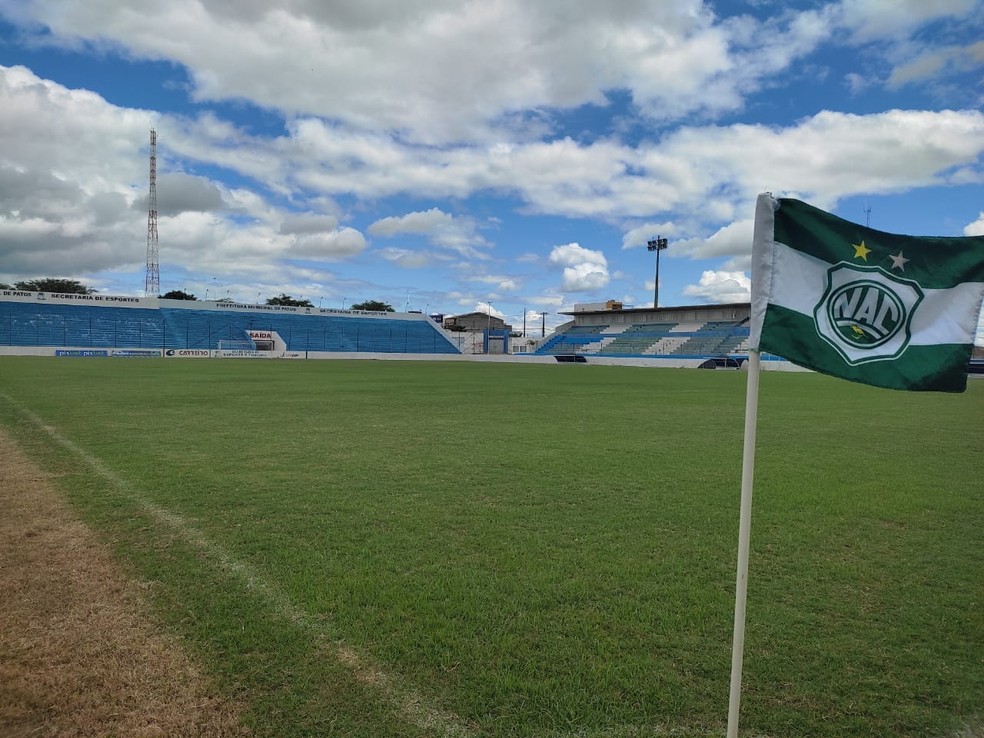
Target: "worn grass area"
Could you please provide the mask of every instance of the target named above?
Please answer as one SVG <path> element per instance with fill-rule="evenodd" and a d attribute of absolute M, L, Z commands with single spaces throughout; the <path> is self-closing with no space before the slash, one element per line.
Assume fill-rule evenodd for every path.
<path fill-rule="evenodd" d="M 238 706 L 219 697 L 206 675 L 188 658 L 178 638 L 161 632 L 149 614 L 144 595 L 120 573 L 89 530 L 72 515 L 48 479 L 21 452 L 5 432 L 0 429 L 0 456 L 3 460 L 3 486 L 0 495 L 0 734 L 8 738 L 35 736 L 243 736 L 249 733 L 240 726 Z"/>
<path fill-rule="evenodd" d="M 223 686 L 250 705 L 248 721 L 258 734 L 565 736 L 723 735 L 727 704 L 744 390 L 742 373 L 602 367 L 371 362 L 132 361 L 6 358 L 0 360 L 0 420 L 45 465 L 136 576 L 151 583 L 160 615 L 190 642 Z M 984 555 L 979 543 L 984 516 L 984 382 L 961 395 L 909 394 L 861 387 L 815 375 L 766 374 L 762 380 L 742 722 L 746 734 L 776 736 L 943 736 L 978 730 L 984 709 Z"/>

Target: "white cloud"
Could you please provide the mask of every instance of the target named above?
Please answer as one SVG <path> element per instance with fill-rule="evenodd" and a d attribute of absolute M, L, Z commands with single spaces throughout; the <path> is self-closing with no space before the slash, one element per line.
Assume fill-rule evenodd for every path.
<path fill-rule="evenodd" d="M 935 77 L 948 68 L 964 71 L 984 65 L 984 40 L 967 46 L 943 46 L 931 48 L 896 66 L 892 71 L 887 83 L 890 88 L 897 88 L 908 83 L 919 82 Z"/>
<path fill-rule="evenodd" d="M 462 255 L 480 259 L 488 257 L 477 248 L 487 246 L 488 242 L 476 232 L 476 226 L 472 219 L 453 216 L 435 207 L 425 211 L 412 212 L 401 216 L 390 216 L 376 221 L 367 228 L 371 235 L 390 237 L 405 234 L 426 236 L 431 243 L 454 251 Z"/>
<path fill-rule="evenodd" d="M 607 261 L 603 253 L 587 249 L 580 246 L 577 242 L 564 245 L 557 246 L 552 249 L 549 259 L 551 263 L 567 266 L 571 266 L 583 263 L 594 263 L 603 266 L 607 266 Z"/>
<path fill-rule="evenodd" d="M 754 225 L 753 220 L 747 219 L 734 222 L 719 229 L 707 239 L 694 238 L 672 243 L 673 252 L 698 259 L 750 253 Z"/>
<path fill-rule="evenodd" d="M 206 178 L 178 172 L 168 172 L 160 175 L 157 180 L 157 208 L 159 215 L 173 215 L 187 211 L 206 211 L 219 210 L 225 207 L 221 191 L 215 184 Z M 134 207 L 146 213 L 150 195 L 145 195 L 135 202 Z"/>
<path fill-rule="evenodd" d="M 382 258 L 401 267 L 409 269 L 418 269 L 430 264 L 432 260 L 429 255 L 423 252 L 418 252 L 407 249 L 392 247 L 386 247 L 377 251 Z"/>
<path fill-rule="evenodd" d="M 466 278 L 467 281 L 493 285 L 498 290 L 505 292 L 517 292 L 521 287 L 521 283 L 517 278 L 505 275 L 493 275 L 474 275 Z"/>
<path fill-rule="evenodd" d="M 292 257 L 301 257 L 326 261 L 336 261 L 355 256 L 365 250 L 366 244 L 364 236 L 357 230 L 347 227 L 336 230 L 322 233 L 309 233 L 295 236 L 290 246 L 288 255 Z"/>
<path fill-rule="evenodd" d="M 155 121 L 146 113 L 113 106 L 95 94 L 66 88 L 39 78 L 23 67 L 0 68 L 0 227 L 4 238 L 4 269 L 16 278 L 47 273 L 55 263 L 64 272 L 113 273 L 120 280 L 144 267 L 148 192 L 147 152 L 150 126 L 158 126 L 158 203 L 162 284 L 174 271 L 199 269 L 226 275 L 231 285 L 238 274 L 249 280 L 288 269 L 281 260 L 288 256 L 333 262 L 359 254 L 366 246 L 364 235 L 352 228 L 339 228 L 336 215 L 284 212 L 257 192 L 243 188 L 228 190 L 205 177 L 166 169 L 182 162 L 172 143 L 210 165 L 243 164 L 271 181 L 271 189 L 277 190 L 277 170 L 275 153 L 210 116 L 194 123 L 161 116 Z M 211 136 L 228 136 L 223 145 L 213 149 Z M 179 127 L 187 135 L 176 139 L 165 132 Z"/>
<path fill-rule="evenodd" d="M 506 314 L 500 310 L 496 309 L 492 303 L 488 302 L 480 302 L 475 303 L 472 312 L 476 312 L 505 320 Z"/>
<path fill-rule="evenodd" d="M 928 23 L 939 19 L 964 17 L 978 7 L 978 0 L 934 0 L 930 2 L 923 0 L 841 0 L 839 23 L 851 31 L 855 41 L 863 42 L 879 39 L 897 39 Z"/>
<path fill-rule="evenodd" d="M 528 212 L 586 217 L 644 218 L 667 211 L 701 220 L 730 221 L 736 212 L 748 212 L 756 194 L 763 189 L 800 192 L 827 203 L 855 193 L 887 193 L 954 180 L 960 167 L 974 167 L 984 149 L 984 115 L 977 111 L 892 111 L 878 114 L 855 115 L 825 111 L 785 128 L 754 125 L 684 127 L 655 143 L 644 143 L 635 148 L 610 141 L 583 144 L 570 139 L 494 146 L 417 147 L 400 144 L 383 136 L 372 136 L 365 146 L 349 146 L 351 135 L 319 125 L 319 148 L 312 149 L 292 136 L 270 142 L 248 141 L 247 173 L 269 183 L 271 188 L 313 188 L 326 195 L 350 193 L 367 199 L 407 193 L 460 198 L 484 191 L 512 193 L 525 202 Z M 373 226 L 382 234 L 399 231 L 425 234 L 437 244 L 462 249 L 483 245 L 473 223 L 436 209 L 387 218 Z M 630 239 L 638 242 L 645 234 L 637 231 Z M 293 172 L 289 179 L 281 172 L 285 166 Z M 240 166 L 231 155 L 227 165 Z"/>
<path fill-rule="evenodd" d="M 368 227 L 368 231 L 371 235 L 392 236 L 405 233 L 418 234 L 429 234 L 446 227 L 452 223 L 452 216 L 435 207 L 423 212 L 414 212 L 398 217 L 387 217 L 376 221 Z"/>
<path fill-rule="evenodd" d="M 894 111 L 864 116 L 824 111 L 788 129 L 738 125 L 727 128 L 684 130 L 667 141 L 667 150 L 675 155 L 696 157 L 695 166 L 723 168 L 721 175 L 747 195 L 766 186 L 774 191 L 797 191 L 827 202 L 855 193 L 881 193 L 946 182 L 954 167 L 975 163 L 984 149 L 984 114 L 974 111 Z"/>
<path fill-rule="evenodd" d="M 285 234 L 303 234 L 322 233 L 335 231 L 338 226 L 338 220 L 336 216 L 311 213 L 292 213 L 285 216 L 280 226 L 279 232 Z"/>
<path fill-rule="evenodd" d="M 417 142 L 502 140 L 505 130 L 520 135 L 539 132 L 537 120 L 514 114 L 529 110 L 571 109 L 586 104 L 605 105 L 607 90 L 630 89 L 635 102 L 648 116 L 671 118 L 697 113 L 713 114 L 742 106 L 744 93 L 813 49 L 832 29 L 823 12 L 786 13 L 761 25 L 749 17 L 721 20 L 700 0 L 648 3 L 631 0 L 553 4 L 506 0 L 493 3 L 427 2 L 345 5 L 285 0 L 273 6 L 252 2 L 231 4 L 228 0 L 172 0 L 164 5 L 143 5 L 139 12 L 114 3 L 75 3 L 68 0 L 26 0 L 7 12 L 25 25 L 47 26 L 55 43 L 77 47 L 88 44 L 142 58 L 170 60 L 187 68 L 195 97 L 200 101 L 245 99 L 292 116 L 314 115 L 365 131 L 401 131 Z"/>
<path fill-rule="evenodd" d="M 565 244 L 552 249 L 549 258 L 550 263 L 563 267 L 562 287 L 565 291 L 576 292 L 592 291 L 607 286 L 609 279 L 607 260 L 603 253 L 585 248 L 576 243 Z"/>
<path fill-rule="evenodd" d="M 983 180 L 984 116 L 980 111 L 889 111 L 866 116 L 824 111 L 787 127 L 747 125 L 685 127 L 634 147 L 611 140 L 582 143 L 570 138 L 490 145 L 418 146 L 381 133 L 354 133 L 322 121 L 304 119 L 288 124 L 287 133 L 272 139 L 257 138 L 212 115 L 189 119 L 120 108 L 91 93 L 69 89 L 39 78 L 23 67 L 0 68 L 0 227 L 5 235 L 4 269 L 15 275 L 35 276 L 57 262 L 66 271 L 142 270 L 146 218 L 139 205 L 146 197 L 148 131 L 152 124 L 158 128 L 160 183 L 180 185 L 160 220 L 162 272 L 174 264 L 255 274 L 276 272 L 288 255 L 330 261 L 352 257 L 366 248 L 363 234 L 342 228 L 334 196 L 368 200 L 406 193 L 463 198 L 482 192 L 515 196 L 527 212 L 629 222 L 622 247 L 640 246 L 654 231 L 673 237 L 672 252 L 699 257 L 742 256 L 750 241 L 734 214 L 751 212 L 755 194 L 764 189 L 801 196 L 828 208 L 848 195 L 903 192 L 917 187 Z M 472 216 L 451 214 L 437 206 L 377 220 L 367 231 L 381 238 L 415 236 L 471 260 L 488 260 L 490 247 Z M 564 268 L 563 289 L 576 292 L 604 287 L 612 279 L 602 253 L 583 250 L 578 259 L 554 253 L 550 263 Z M 204 177 L 172 171 L 168 167 L 187 172 L 212 168 L 232 170 L 247 185 L 229 190 Z M 278 196 L 302 208 L 308 203 L 323 204 L 325 212 L 290 213 L 272 202 Z M 390 253 L 393 263 L 422 264 L 424 257 Z M 537 257 L 530 253 L 523 263 L 536 264 Z"/>
<path fill-rule="evenodd" d="M 624 234 L 622 240 L 622 249 L 629 249 L 643 246 L 647 246 L 648 242 L 656 236 L 671 237 L 675 235 L 679 230 L 676 224 L 669 222 L 665 222 L 660 224 L 647 223 L 631 229 Z"/>
<path fill-rule="evenodd" d="M 609 281 L 609 276 L 606 269 L 594 264 L 585 263 L 564 268 L 563 273 L 562 288 L 567 291 L 574 292 L 588 292 L 606 287 Z"/>
<path fill-rule="evenodd" d="M 710 303 L 726 303 L 747 302 L 750 298 L 750 278 L 743 272 L 732 272 L 708 270 L 703 272 L 697 285 L 689 285 L 682 290 L 684 295 L 695 297 Z"/>
<path fill-rule="evenodd" d="M 965 236 L 984 236 L 984 211 L 981 211 L 979 218 L 973 222 L 964 227 L 963 232 Z"/>

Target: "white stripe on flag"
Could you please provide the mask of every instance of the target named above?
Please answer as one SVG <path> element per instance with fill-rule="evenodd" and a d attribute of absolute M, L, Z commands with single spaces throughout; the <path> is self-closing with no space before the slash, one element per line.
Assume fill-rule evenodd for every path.
<path fill-rule="evenodd" d="M 910 345 L 964 344 L 975 334 L 980 306 L 980 283 L 961 283 L 952 289 L 923 289 L 924 300 L 913 314 Z M 769 303 L 812 317 L 814 309 L 826 287 L 828 270 L 832 265 L 824 261 L 798 251 L 780 242 L 775 242 L 771 256 L 771 294 L 766 296 Z"/>

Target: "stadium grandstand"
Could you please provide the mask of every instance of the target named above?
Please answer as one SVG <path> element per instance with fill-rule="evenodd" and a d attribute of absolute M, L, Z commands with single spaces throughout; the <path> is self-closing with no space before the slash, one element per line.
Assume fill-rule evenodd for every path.
<path fill-rule="evenodd" d="M 443 327 L 440 316 L 402 313 L 117 296 L 0 290 L 0 355 L 92 356 L 202 358 L 415 358 L 611 364 L 659 367 L 742 368 L 748 357 L 750 303 L 624 309 L 616 302 L 574 306 L 569 320 L 537 343 L 522 336 L 511 350 L 507 330 L 484 327 L 474 335 L 474 347 Z M 776 356 L 762 354 L 763 368 L 806 371 Z M 983 348 L 977 348 L 969 372 L 984 374 Z"/>
<path fill-rule="evenodd" d="M 536 347 L 534 354 L 554 356 L 561 360 L 581 360 L 596 363 L 655 363 L 666 366 L 738 367 L 748 357 L 750 303 L 743 303 L 655 308 L 622 309 L 620 303 L 610 302 L 595 305 L 579 306 L 567 314 L 573 318 Z"/>
<path fill-rule="evenodd" d="M 66 356 L 130 356 L 318 358 L 339 354 L 407 354 L 431 356 L 461 353 L 437 322 L 419 313 L 397 313 L 199 301 L 4 290 L 0 292 L 0 353 Z"/>

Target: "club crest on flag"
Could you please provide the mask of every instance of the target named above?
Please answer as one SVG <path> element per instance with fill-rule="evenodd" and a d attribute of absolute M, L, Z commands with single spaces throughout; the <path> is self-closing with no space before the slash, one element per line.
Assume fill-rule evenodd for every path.
<path fill-rule="evenodd" d="M 852 366 L 872 361 L 894 359 L 904 352 L 910 341 L 912 316 L 925 295 L 915 281 L 897 277 L 876 266 L 867 267 L 841 262 L 827 270 L 825 289 L 813 312 L 817 332 L 826 341 Z"/>

